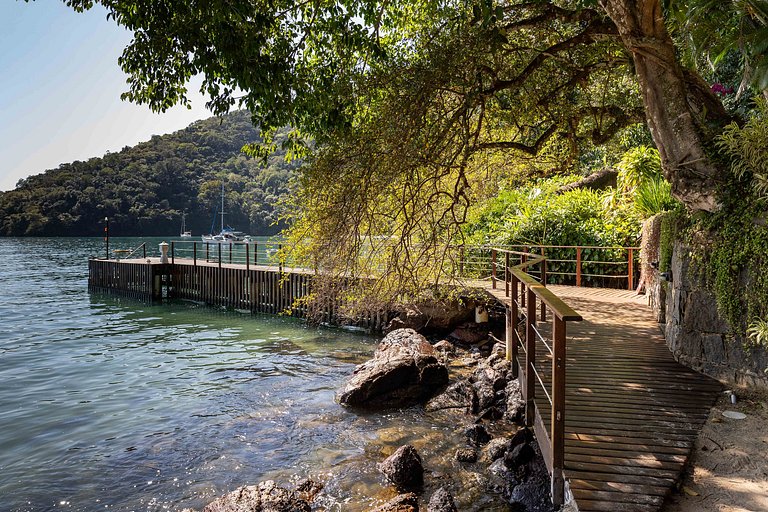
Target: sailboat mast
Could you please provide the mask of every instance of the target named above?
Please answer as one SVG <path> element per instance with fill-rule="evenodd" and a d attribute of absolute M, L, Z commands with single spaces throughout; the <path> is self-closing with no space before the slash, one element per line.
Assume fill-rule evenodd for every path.
<path fill-rule="evenodd" d="M 222 180 L 221 189 L 221 230 L 223 233 L 224 229 L 224 214 L 225 216 L 224 207 L 224 184 Z"/>

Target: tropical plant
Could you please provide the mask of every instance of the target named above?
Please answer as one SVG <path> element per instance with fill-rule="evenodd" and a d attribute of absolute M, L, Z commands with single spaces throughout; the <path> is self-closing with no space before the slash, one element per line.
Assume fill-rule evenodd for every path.
<path fill-rule="evenodd" d="M 759 197 L 768 198 L 768 100 L 759 97 L 755 99 L 757 107 L 748 121 L 742 127 L 735 123 L 730 124 L 717 139 L 717 147 L 728 157 L 731 164 L 731 170 L 738 179 L 749 182 L 753 191 Z"/>
<path fill-rule="evenodd" d="M 671 210 L 681 204 L 672 197 L 670 184 L 660 177 L 655 177 L 645 181 L 638 186 L 634 192 L 634 204 L 637 211 L 642 218 L 646 219 L 651 217 L 656 214 Z"/>

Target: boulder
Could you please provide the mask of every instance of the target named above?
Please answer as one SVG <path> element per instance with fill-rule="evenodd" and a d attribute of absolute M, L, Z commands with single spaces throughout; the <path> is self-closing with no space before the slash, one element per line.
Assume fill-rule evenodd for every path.
<path fill-rule="evenodd" d="M 427 507 L 427 512 L 457 512 L 457 510 L 453 497 L 449 491 L 443 487 L 442 487 L 435 491 L 431 497 Z"/>
<path fill-rule="evenodd" d="M 448 332 L 458 325 L 466 322 L 474 316 L 474 306 L 456 301 L 446 303 L 434 302 L 407 306 L 385 327 L 384 332 L 388 333 L 401 328 L 411 328 L 418 331 L 427 333 Z"/>
<path fill-rule="evenodd" d="M 400 407 L 427 400 L 435 391 L 448 382 L 448 372 L 446 366 L 438 360 L 436 352 L 426 339 L 412 329 L 399 329 L 388 334 L 379 345 L 372 359 L 357 367 L 353 375 L 337 396 L 338 400 L 342 405 L 371 408 Z"/>
<path fill-rule="evenodd" d="M 476 462 L 478 458 L 478 453 L 476 449 L 472 448 L 461 448 L 456 451 L 455 458 L 458 462 L 471 463 Z"/>
<path fill-rule="evenodd" d="M 453 339 L 460 343 L 468 345 L 474 345 L 486 342 L 489 338 L 490 327 L 488 323 L 465 323 L 456 328 L 449 334 L 449 338 Z"/>
<path fill-rule="evenodd" d="M 510 447 L 511 443 L 509 439 L 496 438 L 491 440 L 483 449 L 482 458 L 483 461 L 489 464 L 504 456 L 507 451 Z"/>
<path fill-rule="evenodd" d="M 213 501 L 204 508 L 202 512 L 311 512 L 310 504 L 303 500 L 294 492 L 278 486 L 271 480 L 260 483 L 256 486 L 247 486 L 241 487 L 232 492 Z"/>
<path fill-rule="evenodd" d="M 535 451 L 531 445 L 526 442 L 516 446 L 510 451 L 505 454 L 504 462 L 508 468 L 516 469 L 530 462 L 535 456 Z"/>
<path fill-rule="evenodd" d="M 506 388 L 506 410 L 505 415 L 507 420 L 514 423 L 522 423 L 525 413 L 525 402 L 522 396 L 520 385 L 518 380 L 514 379 L 509 381 Z"/>
<path fill-rule="evenodd" d="M 445 391 L 428 401 L 425 407 L 426 412 L 431 412 L 450 409 L 457 410 L 467 413 L 473 413 L 477 408 L 477 398 L 474 387 L 466 380 L 462 379 L 448 386 Z"/>
<path fill-rule="evenodd" d="M 454 344 L 447 340 L 441 340 L 433 345 L 434 349 L 445 354 L 453 354 L 456 352 L 456 348 Z"/>
<path fill-rule="evenodd" d="M 470 426 L 465 429 L 464 433 L 469 443 L 475 446 L 479 446 L 487 444 L 491 440 L 491 436 L 483 426 L 478 424 L 475 424 Z"/>
<path fill-rule="evenodd" d="M 418 512 L 419 509 L 418 504 L 418 499 L 416 495 L 412 493 L 404 493 L 406 494 L 401 494 L 390 500 L 380 506 L 373 509 L 369 512 Z"/>
<path fill-rule="evenodd" d="M 410 445 L 404 445 L 399 448 L 390 456 L 377 466 L 380 471 L 400 490 L 415 490 L 420 488 L 423 483 L 423 475 L 424 471 L 421 458 L 414 447 Z"/>

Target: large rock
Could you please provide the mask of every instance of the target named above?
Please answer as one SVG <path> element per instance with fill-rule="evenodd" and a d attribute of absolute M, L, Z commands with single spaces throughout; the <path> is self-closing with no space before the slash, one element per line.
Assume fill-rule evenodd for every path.
<path fill-rule="evenodd" d="M 477 411 L 477 398 L 474 387 L 465 378 L 452 384 L 442 393 L 428 401 L 424 409 L 428 412 L 451 409 L 463 412 L 467 414 Z"/>
<path fill-rule="evenodd" d="M 446 366 L 438 360 L 436 352 L 427 340 L 412 329 L 399 329 L 388 334 L 379 345 L 372 359 L 359 366 L 337 398 L 341 405 L 372 408 L 393 407 L 403 406 L 426 400 L 448 381 L 448 372 Z"/>
<path fill-rule="evenodd" d="M 428 504 L 427 512 L 457 512 L 457 510 L 453 497 L 449 491 L 443 487 L 441 487 L 432 495 Z"/>
<path fill-rule="evenodd" d="M 399 448 L 390 456 L 378 465 L 378 469 L 400 490 L 415 490 L 420 488 L 423 483 L 423 475 L 424 471 L 421 458 L 415 448 L 410 445 L 404 445 Z"/>
<path fill-rule="evenodd" d="M 369 511 L 371 512 L 419 512 L 418 499 L 416 495 L 412 493 L 407 493 L 405 494 L 401 494 L 390 500 L 380 506 Z"/>
<path fill-rule="evenodd" d="M 391 332 L 397 329 L 406 328 L 411 328 L 420 332 L 430 333 L 437 332 L 448 332 L 456 326 L 470 320 L 474 315 L 474 305 L 454 301 L 447 303 L 426 303 L 404 307 L 397 317 L 391 320 L 384 330 L 385 333 Z"/>
<path fill-rule="evenodd" d="M 277 486 L 274 481 L 260 482 L 257 486 L 245 486 L 215 500 L 204 508 L 202 512 L 311 512 L 311 507 L 307 502 L 299 498 L 295 492 Z"/>

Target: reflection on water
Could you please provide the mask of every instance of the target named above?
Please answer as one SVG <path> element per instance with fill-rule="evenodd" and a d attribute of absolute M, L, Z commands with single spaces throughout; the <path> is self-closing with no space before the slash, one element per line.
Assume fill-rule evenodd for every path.
<path fill-rule="evenodd" d="M 3 510 L 154 510 L 200 508 L 220 493 L 268 478 L 287 484 L 308 475 L 327 484 L 319 503 L 333 510 L 365 510 L 371 502 L 394 495 L 374 466 L 403 442 L 412 442 L 422 454 L 432 487 L 446 483 L 457 493 L 462 509 L 493 510 L 499 502 L 479 484 L 475 490 L 470 483 L 480 477 L 462 471 L 451 459 L 462 434 L 451 418 L 426 418 L 418 407 L 384 414 L 354 414 L 338 406 L 332 398 L 356 364 L 370 357 L 377 339 L 338 330 L 308 328 L 292 319 L 242 314 L 188 303 L 157 305 L 87 294 L 87 257 L 102 250 L 100 239 L 0 239 L 0 358 L 0 494 Z"/>

